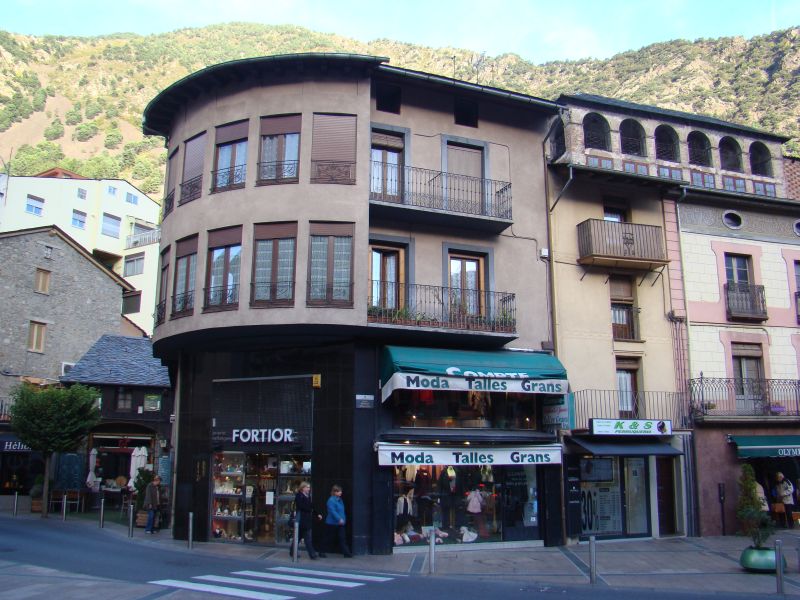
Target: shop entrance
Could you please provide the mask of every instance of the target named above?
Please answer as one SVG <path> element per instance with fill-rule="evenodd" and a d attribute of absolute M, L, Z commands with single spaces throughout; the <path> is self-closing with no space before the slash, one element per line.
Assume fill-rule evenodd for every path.
<path fill-rule="evenodd" d="M 298 454 L 286 455 L 259 453 L 229 452 L 219 452 L 212 455 L 211 505 L 210 510 L 210 540 L 222 542 L 254 543 L 283 545 L 289 543 L 292 533 L 288 523 L 296 491 L 300 483 L 311 479 L 311 456 Z"/>

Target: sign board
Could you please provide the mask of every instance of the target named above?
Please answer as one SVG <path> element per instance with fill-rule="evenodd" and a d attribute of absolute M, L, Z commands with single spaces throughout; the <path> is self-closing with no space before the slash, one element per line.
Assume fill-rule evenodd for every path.
<path fill-rule="evenodd" d="M 572 413 L 571 407 L 572 393 L 558 397 L 548 397 L 543 399 L 542 406 L 543 425 L 545 430 L 550 431 L 555 431 L 563 429 L 573 429 L 572 422 Z"/>
<path fill-rule="evenodd" d="M 591 419 L 591 432 L 595 435 L 626 435 L 649 436 L 663 436 L 672 435 L 672 423 L 670 420 L 620 419 Z"/>
<path fill-rule="evenodd" d="M 456 376 L 425 375 L 396 372 L 382 388 L 382 401 L 386 400 L 396 389 L 419 390 L 442 390 L 521 393 L 528 394 L 563 394 L 567 392 L 567 381 L 560 379 L 536 379 L 523 377 L 524 373 L 498 373 L 484 374 L 480 373 L 470 374 L 470 372 L 460 373 Z M 448 371 L 456 373 L 457 369 L 453 368 Z"/>
<path fill-rule="evenodd" d="M 355 397 L 356 402 L 355 405 L 356 408 L 364 408 L 369 409 L 374 408 L 374 394 L 356 394 Z"/>
<path fill-rule="evenodd" d="M 419 465 L 438 465 L 471 466 L 490 465 L 495 466 L 508 465 L 525 466 L 562 464 L 562 448 L 557 445 L 507 447 L 503 448 L 463 446 L 459 447 L 433 447 L 398 444 L 378 444 L 378 463 L 382 466 Z"/>

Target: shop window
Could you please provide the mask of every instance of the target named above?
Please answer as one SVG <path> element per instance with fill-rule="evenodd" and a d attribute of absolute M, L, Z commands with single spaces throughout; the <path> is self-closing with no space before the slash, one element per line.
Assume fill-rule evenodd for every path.
<path fill-rule="evenodd" d="M 311 223 L 309 261 L 308 305 L 352 306 L 353 235 L 354 227 L 353 223 Z"/>
<path fill-rule="evenodd" d="M 596 456 L 580 458 L 581 515 L 581 536 L 597 535 L 610 537 L 627 536 L 644 536 L 650 533 L 648 494 L 648 477 L 647 458 L 641 457 Z"/>
<path fill-rule="evenodd" d="M 207 261 L 206 288 L 204 310 L 234 309 L 238 307 L 241 251 L 241 226 L 208 232 L 208 239 L 209 248 Z"/>
<path fill-rule="evenodd" d="M 269 184 L 297 183 L 299 174 L 299 152 L 301 125 L 301 114 L 280 116 L 262 117 L 260 125 L 261 129 L 261 153 L 258 174 L 258 184 Z"/>
<path fill-rule="evenodd" d="M 373 131 L 372 136 L 370 186 L 370 199 L 382 201 L 399 202 L 403 193 L 404 157 L 404 139 L 402 135 Z"/>
<path fill-rule="evenodd" d="M 498 395 L 475 391 L 467 393 L 451 391 L 415 390 L 396 391 L 393 397 L 393 411 L 395 427 L 452 427 L 475 428 L 520 429 L 530 430 L 537 429 L 537 405 L 531 395 L 510 393 Z"/>
<path fill-rule="evenodd" d="M 248 120 L 216 128 L 215 170 L 213 177 L 213 191 L 221 191 L 244 187 L 246 176 L 247 150 Z"/>
<path fill-rule="evenodd" d="M 294 295 L 297 223 L 275 223 L 273 224 L 256 224 L 255 229 L 255 249 L 253 269 L 251 301 L 252 305 L 293 305 Z"/>
<path fill-rule="evenodd" d="M 370 282 L 369 303 L 370 315 L 380 316 L 383 311 L 394 311 L 401 310 L 405 305 L 405 249 L 400 247 L 379 245 L 372 244 L 370 248 Z"/>
<path fill-rule="evenodd" d="M 176 253 L 175 278 L 173 289 L 172 317 L 181 316 L 192 313 L 194 308 L 194 297 L 196 273 L 198 236 L 197 235 L 176 242 Z"/>

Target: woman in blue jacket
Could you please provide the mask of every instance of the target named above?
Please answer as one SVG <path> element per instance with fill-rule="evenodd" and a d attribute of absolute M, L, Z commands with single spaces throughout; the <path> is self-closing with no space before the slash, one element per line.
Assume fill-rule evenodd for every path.
<path fill-rule="evenodd" d="M 347 545 L 345 527 L 346 521 L 344 505 L 342 499 L 342 488 L 338 485 L 332 486 L 331 495 L 327 502 L 327 513 L 325 521 L 327 534 L 327 544 L 329 549 L 333 550 L 335 541 L 338 540 L 338 546 L 344 557 L 348 558 L 353 557 Z"/>

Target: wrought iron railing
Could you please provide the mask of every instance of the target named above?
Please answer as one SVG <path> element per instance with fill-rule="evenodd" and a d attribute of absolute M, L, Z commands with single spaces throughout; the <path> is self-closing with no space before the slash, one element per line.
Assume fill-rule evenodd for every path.
<path fill-rule="evenodd" d="M 630 391 L 586 389 L 574 393 L 575 429 L 587 429 L 591 418 L 606 419 L 631 419 L 670 420 L 674 428 L 689 428 L 688 406 L 684 394 L 673 392 Z"/>
<path fill-rule="evenodd" d="M 294 160 L 290 161 L 282 161 L 258 162 L 258 176 L 257 183 L 261 184 L 284 183 L 298 182 L 298 171 L 299 161 Z"/>
<path fill-rule="evenodd" d="M 231 285 L 215 286 L 204 289 L 204 309 L 227 308 L 238 306 L 239 296 L 239 285 Z"/>
<path fill-rule="evenodd" d="M 800 324 L 800 291 L 796 291 L 798 292 L 795 292 L 795 299 L 796 317 L 797 323 Z"/>
<path fill-rule="evenodd" d="M 638 137 L 624 136 L 620 136 L 621 147 L 621 151 L 623 154 L 639 156 L 646 156 L 645 143 L 643 139 Z"/>
<path fill-rule="evenodd" d="M 655 145 L 656 153 L 656 159 L 674 162 L 679 162 L 679 152 L 677 143 L 670 141 L 656 141 Z"/>
<path fill-rule="evenodd" d="M 578 230 L 579 256 L 583 258 L 591 256 L 604 256 L 608 257 L 647 260 L 655 262 L 664 262 L 666 258 L 663 240 L 662 228 L 658 226 L 589 219 L 577 225 Z"/>
<path fill-rule="evenodd" d="M 174 295 L 172 299 L 172 316 L 181 316 L 193 311 L 194 307 L 194 290 L 192 290 L 187 292 Z"/>
<path fill-rule="evenodd" d="M 463 214 L 484 216 L 508 219 L 512 219 L 512 204 L 511 183 L 507 182 L 431 170 L 408 166 L 400 166 L 373 160 L 370 183 L 370 200 L 397 203 L 417 207 L 428 208 Z"/>
<path fill-rule="evenodd" d="M 160 229 L 154 229 L 152 230 L 127 236 L 126 241 L 126 249 L 158 243 L 160 240 Z"/>
<path fill-rule="evenodd" d="M 690 142 L 688 147 L 689 155 L 689 163 L 693 165 L 709 167 L 712 166 L 711 153 L 711 148 L 703 144 L 699 144 Z"/>
<path fill-rule="evenodd" d="M 294 280 L 282 280 L 278 281 L 258 281 L 251 283 L 251 305 L 278 306 L 292 305 L 294 301 L 294 296 L 295 284 Z"/>
<path fill-rule="evenodd" d="M 584 129 L 584 148 L 593 148 L 607 151 L 611 151 L 609 140 L 608 132 L 592 129 Z"/>
<path fill-rule="evenodd" d="M 162 218 L 166 217 L 170 213 L 171 213 L 174 208 L 175 191 L 173 188 L 167 195 L 164 199 L 163 206 L 163 211 Z"/>
<path fill-rule="evenodd" d="M 166 309 L 166 300 L 161 300 L 163 301 L 158 302 L 156 306 L 154 318 L 154 323 L 156 327 L 164 323 L 165 319 Z"/>
<path fill-rule="evenodd" d="M 202 175 L 199 175 L 180 184 L 181 192 L 178 204 L 182 205 L 192 201 L 198 198 L 202 195 Z"/>
<path fill-rule="evenodd" d="M 240 188 L 244 187 L 246 179 L 246 165 L 242 164 L 227 168 L 217 170 L 211 172 L 212 178 L 212 192 L 217 192 Z"/>
<path fill-rule="evenodd" d="M 515 293 L 478 290 L 465 290 L 441 286 L 410 284 L 385 281 L 371 280 L 369 290 L 368 321 L 372 322 L 413 327 L 426 327 L 508 333 L 516 333 L 516 314 Z"/>
<path fill-rule="evenodd" d="M 641 309 L 630 304 L 618 303 L 611 303 L 612 331 L 614 340 L 626 341 L 639 340 L 640 338 L 638 316 Z"/>
<path fill-rule="evenodd" d="M 765 295 L 764 286 L 744 283 L 729 282 L 724 285 L 726 301 L 727 319 L 741 319 L 762 321 L 768 318 Z"/>
<path fill-rule="evenodd" d="M 689 382 L 691 407 L 695 416 L 754 416 L 765 417 L 800 416 L 800 380 L 788 379 L 730 378 L 708 378 L 702 376 L 691 380 Z"/>
<path fill-rule="evenodd" d="M 353 302 L 353 282 L 343 282 L 339 283 L 322 280 L 307 280 L 307 304 L 311 306 L 352 306 Z"/>
<path fill-rule="evenodd" d="M 356 162 L 348 161 L 311 160 L 311 174 L 310 179 L 311 183 L 319 183 L 346 184 L 350 185 L 355 184 L 356 180 L 355 172 Z"/>

